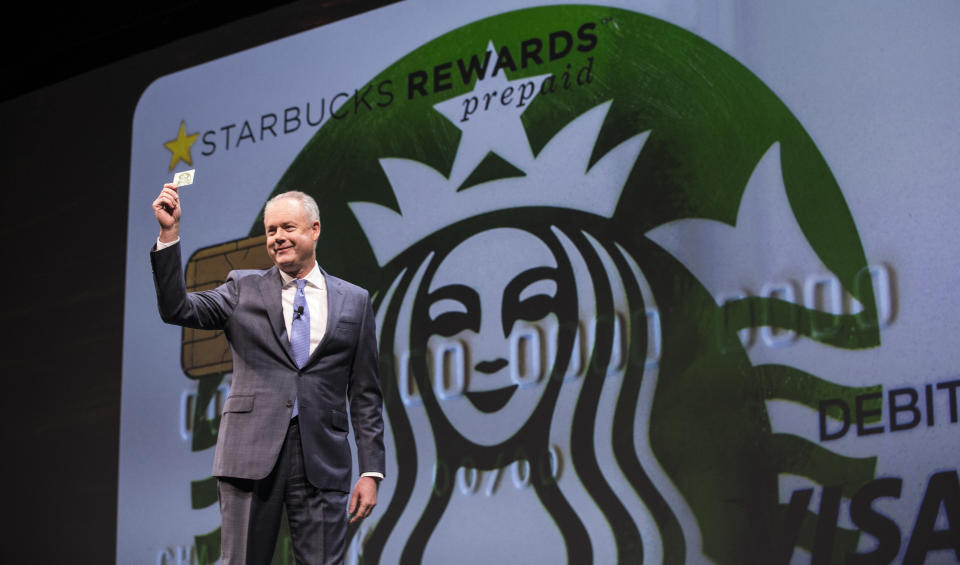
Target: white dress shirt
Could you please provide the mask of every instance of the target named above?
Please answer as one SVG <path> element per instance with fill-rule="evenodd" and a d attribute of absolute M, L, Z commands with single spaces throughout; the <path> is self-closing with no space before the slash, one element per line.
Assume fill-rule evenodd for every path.
<path fill-rule="evenodd" d="M 303 288 L 309 313 L 310 329 L 310 340 L 309 353 L 311 356 L 321 341 L 326 330 L 328 311 L 327 293 L 324 275 L 315 262 L 314 268 L 303 278 L 307 281 Z M 293 318 L 293 304 L 297 289 L 296 278 L 280 270 L 280 274 L 283 282 L 281 294 L 284 321 L 288 340 L 291 334 L 291 326 Z"/>

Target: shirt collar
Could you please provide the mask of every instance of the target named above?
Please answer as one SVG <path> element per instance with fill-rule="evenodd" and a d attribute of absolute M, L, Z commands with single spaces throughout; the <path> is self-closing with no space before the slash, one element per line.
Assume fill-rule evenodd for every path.
<path fill-rule="evenodd" d="M 323 273 L 316 262 L 315 263 L 313 269 L 304 277 L 307 282 L 322 290 L 325 289 L 325 281 Z M 278 270 L 282 278 L 283 287 L 286 287 L 296 280 L 293 276 L 290 275 L 279 269 Z"/>

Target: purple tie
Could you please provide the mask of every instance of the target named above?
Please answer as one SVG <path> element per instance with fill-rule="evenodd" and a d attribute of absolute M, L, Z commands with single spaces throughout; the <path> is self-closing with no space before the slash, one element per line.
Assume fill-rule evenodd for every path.
<path fill-rule="evenodd" d="M 294 355 L 294 359 L 298 367 L 303 367 L 309 357 L 310 339 L 310 318 L 304 290 L 306 279 L 296 279 L 297 289 L 293 304 L 293 318 L 291 324 L 290 344 Z M 298 415 L 298 402 L 295 401 L 292 417 Z"/>

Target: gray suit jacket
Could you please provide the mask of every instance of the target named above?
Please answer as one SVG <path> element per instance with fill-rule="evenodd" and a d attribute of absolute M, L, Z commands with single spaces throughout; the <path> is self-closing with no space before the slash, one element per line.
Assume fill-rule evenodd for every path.
<path fill-rule="evenodd" d="M 307 477 L 315 487 L 350 492 L 352 459 L 348 442 L 347 401 L 355 434 L 360 472 L 384 472 L 382 397 L 377 374 L 378 365 L 375 323 L 368 291 L 324 273 L 327 285 L 328 309 L 327 331 L 304 367 L 297 368 L 285 329 L 281 303 L 281 278 L 278 269 L 230 271 L 225 284 L 208 291 L 187 293 L 181 263 L 180 244 L 150 254 L 161 317 L 165 322 L 200 329 L 223 329 L 230 344 L 233 358 L 233 382 L 221 417 L 213 468 L 213 476 L 258 479 L 266 477 L 274 466 L 285 438 L 295 397 L 298 401 L 301 436 Z"/>

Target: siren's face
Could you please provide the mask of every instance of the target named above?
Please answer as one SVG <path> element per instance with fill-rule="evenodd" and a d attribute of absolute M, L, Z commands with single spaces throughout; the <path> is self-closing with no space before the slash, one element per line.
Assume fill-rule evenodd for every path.
<path fill-rule="evenodd" d="M 428 364 L 431 382 L 443 413 L 455 428 L 469 440 L 478 444 L 493 445 L 508 439 L 525 423 L 538 404 L 553 366 L 551 346 L 558 325 L 556 302 L 558 287 L 556 258 L 543 241 L 525 231 L 509 228 L 499 228 L 479 233 L 462 242 L 443 259 L 430 282 L 426 301 L 428 328 Z"/>

